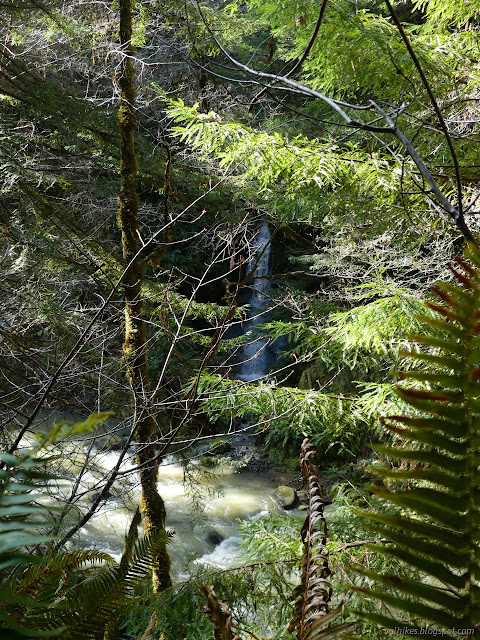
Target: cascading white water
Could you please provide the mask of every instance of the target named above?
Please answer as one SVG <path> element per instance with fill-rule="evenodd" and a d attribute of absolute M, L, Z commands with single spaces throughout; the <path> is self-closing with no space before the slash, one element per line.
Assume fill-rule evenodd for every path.
<path fill-rule="evenodd" d="M 194 510 L 184 482 L 184 469 L 177 457 L 171 455 L 163 461 L 159 471 L 158 489 L 165 501 L 167 512 L 167 526 L 176 532 L 168 548 L 172 559 L 172 577 L 176 582 L 189 578 L 189 569 L 201 566 L 212 566 L 223 570 L 241 563 L 240 550 L 239 521 L 253 520 L 268 512 L 284 513 L 272 496 L 276 487 L 288 481 L 285 475 L 271 471 L 266 473 L 237 472 L 232 468 L 203 469 L 195 462 L 189 473 L 196 475 L 196 484 L 192 487 L 199 495 L 203 511 Z M 134 447 L 119 469 L 124 475 L 120 484 L 100 506 L 92 518 L 83 526 L 74 540 L 76 545 L 86 548 L 94 548 L 107 552 L 119 561 L 123 549 L 124 538 L 139 500 L 139 481 L 135 472 Z M 65 467 L 64 476 L 50 482 L 50 496 L 41 499 L 44 504 L 53 507 L 70 495 L 77 473 L 81 472 L 88 443 L 88 435 L 64 444 L 64 458 L 68 461 Z M 94 497 L 101 488 L 102 479 L 117 465 L 119 451 L 92 449 L 90 470 L 84 472 L 78 490 L 84 495 L 76 502 L 77 516 L 88 510 Z M 58 413 L 48 421 L 54 424 L 66 418 L 79 422 L 83 417 Z M 25 438 L 21 445 L 27 447 L 32 443 Z"/>
<path fill-rule="evenodd" d="M 188 566 L 212 566 L 223 569 L 238 565 L 241 560 L 239 549 L 240 541 L 238 526 L 239 520 L 251 520 L 269 512 L 283 513 L 272 496 L 274 490 L 281 481 L 278 474 L 235 473 L 233 469 L 220 469 L 207 475 L 199 475 L 196 490 L 201 491 L 203 511 L 198 512 L 194 510 L 184 483 L 184 468 L 171 456 L 160 467 L 158 489 L 165 501 L 167 512 L 167 526 L 176 532 L 169 545 L 169 551 L 172 561 L 172 573 L 175 580 L 180 581 L 189 577 Z M 97 548 L 110 554 L 119 560 L 123 549 L 124 539 L 139 497 L 139 486 L 133 486 L 131 491 L 121 495 L 114 495 L 102 504 L 96 513 L 80 531 L 76 543 L 85 548 Z M 95 459 L 98 471 L 110 468 L 116 463 L 118 453 L 112 452 L 97 452 Z M 55 487 L 55 493 L 68 495 L 72 482 L 65 480 Z M 91 500 L 87 499 L 77 504 L 82 510 L 88 508 Z M 94 485 L 96 477 L 85 477 L 85 485 Z M 122 470 L 127 469 L 131 463 L 127 463 Z M 132 485 L 136 484 L 133 476 Z"/>
<path fill-rule="evenodd" d="M 175 535 L 169 545 L 174 578 L 180 580 L 188 577 L 188 564 L 228 568 L 240 562 L 238 520 L 250 520 L 270 511 L 279 513 L 283 511 L 272 497 L 275 487 L 286 482 L 281 475 L 274 472 L 261 474 L 249 473 L 235 473 L 233 469 L 216 471 L 208 476 L 199 476 L 197 488 L 203 487 L 204 516 L 193 511 L 184 483 L 184 469 L 177 459 L 171 458 L 164 461 L 160 469 L 158 488 L 166 503 L 167 515 L 167 526 L 175 530 Z M 119 559 L 123 548 L 123 541 L 139 497 L 139 489 L 136 474 L 132 474 L 130 482 L 130 491 L 122 491 L 108 499 L 81 530 L 76 542 L 86 547 L 104 550 Z M 249 299 L 250 310 L 244 328 L 246 332 L 265 320 L 268 304 L 269 280 L 263 276 L 270 275 L 271 235 L 267 225 L 264 221 L 259 228 L 249 269 L 254 270 Z M 268 340 L 261 337 L 244 346 L 237 378 L 243 381 L 258 381 L 264 379 L 268 373 L 271 355 L 268 349 Z M 114 467 L 118 459 L 118 453 L 113 451 L 93 451 L 96 471 L 83 475 L 82 488 L 96 490 L 98 479 Z M 68 497 L 74 480 L 57 480 L 54 492 Z M 244 430 L 242 436 L 231 439 L 232 445 L 251 444 L 251 434 Z M 80 470 L 83 444 L 81 440 L 72 444 L 71 456 L 78 456 Z M 76 504 L 82 512 L 89 508 L 92 494 L 88 494 Z M 132 457 L 123 464 L 121 471 L 125 472 L 134 465 Z M 58 416 L 52 422 L 60 421 L 63 416 Z"/>
<path fill-rule="evenodd" d="M 250 307 L 245 326 L 245 333 L 251 330 L 258 324 L 264 322 L 268 303 L 267 293 L 269 286 L 269 280 L 265 276 L 270 275 L 271 242 L 271 234 L 266 221 L 263 221 L 258 232 L 254 248 L 253 256 L 249 264 L 249 269 L 254 275 L 253 281 L 251 285 L 251 293 L 248 300 Z M 242 350 L 242 360 L 236 377 L 243 381 L 259 381 L 265 378 L 268 372 L 270 357 L 268 346 L 268 340 L 264 338 L 258 338 L 245 345 Z"/>

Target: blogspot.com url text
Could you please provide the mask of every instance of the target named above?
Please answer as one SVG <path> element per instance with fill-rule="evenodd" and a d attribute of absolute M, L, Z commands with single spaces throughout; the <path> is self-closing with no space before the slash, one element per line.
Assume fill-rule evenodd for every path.
<path fill-rule="evenodd" d="M 440 637 L 450 635 L 462 637 L 467 636 L 473 636 L 476 630 L 472 628 L 463 628 L 439 629 L 423 627 L 419 628 L 405 627 L 396 627 L 392 629 L 384 629 L 388 634 L 392 636 L 397 634 L 401 635 L 424 636 Z"/>

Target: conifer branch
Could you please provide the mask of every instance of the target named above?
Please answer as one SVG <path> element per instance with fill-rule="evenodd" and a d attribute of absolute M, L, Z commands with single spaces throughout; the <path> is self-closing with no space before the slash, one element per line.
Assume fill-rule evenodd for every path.
<path fill-rule="evenodd" d="M 290 77 L 300 70 L 303 64 L 307 58 L 317 38 L 323 20 L 328 0 L 323 0 L 317 19 L 315 26 L 309 41 L 304 51 L 301 56 L 294 65 L 285 75 L 286 77 Z M 249 106 L 249 112 L 253 106 L 259 99 L 273 85 L 267 85 L 260 90 L 253 98 Z"/>
<path fill-rule="evenodd" d="M 478 244 L 464 219 L 461 201 L 456 207 L 443 192 L 436 182 L 426 164 L 412 143 L 405 134 L 396 124 L 394 119 L 404 110 L 404 105 L 400 106 L 394 114 L 388 114 L 371 99 L 367 105 L 359 105 L 332 98 L 316 90 L 290 78 L 289 74 L 281 75 L 258 70 L 241 62 L 229 53 L 214 34 L 207 22 L 197 1 L 197 9 L 204 23 L 205 27 L 219 49 L 236 68 L 252 78 L 256 78 L 262 82 L 269 82 L 263 87 L 289 91 L 293 93 L 310 97 L 321 101 L 338 114 L 346 126 L 373 133 L 394 135 L 411 158 L 435 195 L 441 208 L 445 210 L 466 240 Z M 349 115 L 348 110 L 359 111 L 369 111 L 374 110 L 385 118 L 386 126 L 378 125 L 357 118 L 353 118 Z M 448 144 L 449 136 L 445 126 L 443 130 Z M 436 114 L 441 118 L 437 104 Z M 436 104 L 433 93 L 430 97 L 434 100 L 434 108 Z M 461 191 L 457 193 L 461 200 Z M 453 147 L 453 156 L 455 158 Z"/>
<path fill-rule="evenodd" d="M 387 7 L 396 26 L 407 48 L 409 54 L 418 71 L 424 86 L 427 92 L 438 119 L 450 151 L 454 167 L 457 186 L 458 202 L 458 214 L 463 219 L 463 209 L 462 184 L 457 156 L 448 128 L 446 124 L 441 110 L 428 80 L 420 62 L 400 21 L 394 8 L 389 0 L 385 0 Z"/>

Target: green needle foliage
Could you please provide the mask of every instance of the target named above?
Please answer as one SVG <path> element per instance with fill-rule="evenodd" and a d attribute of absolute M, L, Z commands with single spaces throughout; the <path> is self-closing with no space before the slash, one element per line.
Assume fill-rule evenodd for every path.
<path fill-rule="evenodd" d="M 297 133 L 291 135 L 278 133 L 274 124 L 272 131 L 260 131 L 241 123 L 229 121 L 215 112 L 201 113 L 198 104 L 190 108 L 181 99 L 168 101 L 168 114 L 175 123 L 171 130 L 173 135 L 192 149 L 206 162 L 218 163 L 222 170 L 231 172 L 230 183 L 237 198 L 255 198 L 262 194 L 262 208 L 267 208 L 275 220 L 281 218 L 282 222 L 303 222 L 320 226 L 328 219 L 324 232 L 331 228 L 337 216 L 343 212 L 347 214 L 348 220 L 357 219 L 372 221 L 372 207 L 388 209 L 397 202 L 402 182 L 402 171 L 398 168 L 392 168 L 390 161 L 384 154 L 376 153 L 366 156 L 363 149 L 351 143 L 344 143 L 340 146 L 326 140 L 310 139 Z M 375 224 L 384 224 L 380 216 L 375 216 Z"/>
<path fill-rule="evenodd" d="M 374 549 L 392 560 L 399 560 L 420 571 L 424 577 L 418 581 L 360 569 L 360 573 L 377 583 L 377 587 L 358 590 L 384 604 L 380 613 L 364 612 L 363 617 L 393 630 L 404 619 L 416 630 L 426 625 L 443 631 L 446 637 L 454 637 L 453 629 L 480 629 L 480 551 L 478 527 L 480 519 L 480 251 L 475 246 L 467 250 L 468 262 L 457 257 L 455 267 L 449 266 L 457 282 L 441 284 L 433 289 L 441 303 L 426 303 L 436 315 L 423 320 L 433 331 L 416 338 L 421 350 L 408 354 L 420 364 L 426 361 L 437 364 L 435 370 L 410 371 L 400 375 L 408 380 L 425 382 L 424 389 L 399 387 L 398 394 L 412 409 L 410 415 L 389 417 L 384 426 L 401 439 L 401 447 L 375 446 L 378 452 L 400 463 L 376 471 L 387 480 L 388 488 L 372 487 L 372 491 L 400 509 L 398 515 L 367 513 L 373 530 L 389 543 Z"/>

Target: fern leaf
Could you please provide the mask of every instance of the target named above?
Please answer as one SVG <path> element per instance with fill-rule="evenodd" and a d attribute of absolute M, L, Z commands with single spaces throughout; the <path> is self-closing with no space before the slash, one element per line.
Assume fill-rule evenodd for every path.
<path fill-rule="evenodd" d="M 387 558 L 394 558 L 419 571 L 422 577 L 418 581 L 359 569 L 360 573 L 383 588 L 357 589 L 385 606 L 380 614 L 363 612 L 362 617 L 392 629 L 399 625 L 399 612 L 403 612 L 409 626 L 418 616 L 427 624 L 435 624 L 444 637 L 450 637 L 448 631 L 454 628 L 480 630 L 480 598 L 478 584 L 480 572 L 480 545 L 477 531 L 480 520 L 480 476 L 478 472 L 480 440 L 480 377 L 478 369 L 480 358 L 480 251 L 471 245 L 466 252 L 470 262 L 458 258 L 451 270 L 457 282 L 439 285 L 433 289 L 440 302 L 427 305 L 438 317 L 423 317 L 430 329 L 416 339 L 421 348 L 408 354 L 411 359 L 436 365 L 437 371 L 413 371 L 402 374 L 402 379 L 426 382 L 426 389 L 398 387 L 398 394 L 415 412 L 405 416 L 391 416 L 384 423 L 385 428 L 409 443 L 408 448 L 377 446 L 376 450 L 394 460 L 408 462 L 407 466 L 379 469 L 378 474 L 389 479 L 389 489 L 374 486 L 371 490 L 390 503 L 403 508 L 398 515 L 369 513 L 370 527 L 389 543 L 374 549 Z M 396 617 L 388 612 L 395 609 Z"/>

